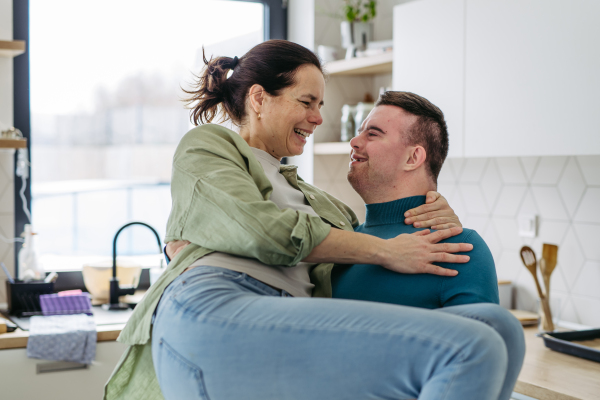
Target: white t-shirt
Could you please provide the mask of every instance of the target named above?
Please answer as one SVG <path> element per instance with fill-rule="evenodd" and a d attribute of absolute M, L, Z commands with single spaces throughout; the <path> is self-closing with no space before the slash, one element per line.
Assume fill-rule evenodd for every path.
<path fill-rule="evenodd" d="M 243 272 L 252 277 L 275 288 L 284 290 L 295 297 L 310 297 L 314 285 L 310 283 L 309 270 L 315 264 L 302 262 L 293 267 L 283 266 L 270 266 L 255 259 L 236 256 L 220 252 L 213 252 L 197 260 L 189 267 L 207 265 L 224 268 L 239 272 Z M 266 175 L 274 188 L 270 198 L 280 209 L 293 209 L 317 216 L 313 209 L 308 203 L 303 193 L 291 186 L 280 172 L 280 161 L 261 149 L 250 148 L 262 166 Z"/>

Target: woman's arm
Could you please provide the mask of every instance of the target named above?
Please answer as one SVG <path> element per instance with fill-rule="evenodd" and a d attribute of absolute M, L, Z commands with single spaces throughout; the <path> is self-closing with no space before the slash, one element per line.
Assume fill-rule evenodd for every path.
<path fill-rule="evenodd" d="M 457 252 L 464 252 L 472 250 L 473 245 L 465 243 L 437 243 L 440 241 L 463 232 L 461 227 L 455 227 L 432 233 L 428 230 L 420 231 L 413 234 L 403 234 L 388 240 L 365 234 L 332 229 L 327 237 L 317 246 L 313 250 L 304 261 L 317 263 L 362 264 L 371 264 L 380 265 L 393 271 L 410 274 L 425 273 L 448 276 L 455 276 L 457 271 L 440 267 L 432 264 L 434 262 L 464 263 L 469 261 L 469 256 L 450 254 Z"/>
<path fill-rule="evenodd" d="M 454 235 L 459 231 L 450 231 L 428 235 L 403 235 L 387 241 L 352 232 L 344 232 L 334 229 L 317 217 L 289 209 L 281 210 L 273 202 L 265 200 L 265 196 L 272 189 L 268 180 L 246 144 L 238 137 L 221 127 L 203 126 L 192 131 L 184 137 L 175 155 L 172 185 L 173 207 L 167 228 L 167 242 L 177 242 L 167 247 L 167 253 L 172 259 L 179 246 L 186 241 L 214 250 L 236 255 L 254 258 L 268 265 L 296 265 L 299 261 L 326 262 L 374 263 L 396 270 L 407 272 L 422 272 L 441 271 L 430 262 L 451 259 L 456 262 L 466 262 L 449 253 L 470 250 L 459 246 L 451 247 L 436 244 L 443 238 Z"/>

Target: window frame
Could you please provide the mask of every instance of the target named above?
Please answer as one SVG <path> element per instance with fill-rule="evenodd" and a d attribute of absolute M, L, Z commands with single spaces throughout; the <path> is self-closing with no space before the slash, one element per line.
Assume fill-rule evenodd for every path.
<path fill-rule="evenodd" d="M 27 44 L 25 53 L 18 57 L 13 58 L 13 120 L 14 126 L 19 128 L 27 140 L 27 150 L 31 162 L 31 121 L 30 98 L 30 73 L 29 50 L 29 1 L 13 0 L 13 40 L 25 40 Z M 287 0 L 233 0 L 260 3 L 264 4 L 264 40 L 275 39 L 287 39 Z M 13 178 L 15 183 L 14 200 L 15 222 L 14 231 L 15 237 L 19 237 L 24 230 L 24 226 L 28 223 L 27 217 L 23 209 L 23 203 L 17 188 L 20 181 L 15 174 Z M 80 271 L 63 272 L 56 286 L 61 290 L 80 288 L 84 289 L 82 276 Z M 29 177 L 26 183 L 25 191 L 25 198 L 31 210 L 31 167 L 28 165 Z M 15 276 L 18 276 L 18 253 L 22 246 L 21 242 L 14 242 L 14 254 Z M 140 281 L 140 288 L 148 287 L 147 270 L 145 270 Z M 16 160 L 13 168 L 16 172 Z"/>

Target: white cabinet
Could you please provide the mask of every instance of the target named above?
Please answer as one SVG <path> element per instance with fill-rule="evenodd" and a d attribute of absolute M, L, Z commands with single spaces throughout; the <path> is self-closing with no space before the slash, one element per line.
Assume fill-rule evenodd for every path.
<path fill-rule="evenodd" d="M 104 386 L 125 349 L 125 345 L 113 341 L 97 342 L 97 349 L 96 358 L 93 364 L 87 368 L 83 369 L 41 373 L 37 374 L 37 364 L 53 364 L 48 361 L 26 358 L 26 349 L 8 349 L 0 350 L 0 387 L 2 399 L 30 399 L 61 400 L 102 399 Z"/>
<path fill-rule="evenodd" d="M 466 0 L 465 156 L 503 156 L 579 154 L 600 154 L 600 124 L 597 117 L 600 109 L 600 2 L 586 0 Z"/>
<path fill-rule="evenodd" d="M 394 7 L 394 32 L 393 90 L 413 92 L 426 98 L 441 109 L 444 113 L 448 128 L 450 141 L 449 156 L 458 157 L 464 156 L 463 148 L 464 90 L 464 0 L 422 0 Z"/>
<path fill-rule="evenodd" d="M 478 157 L 576 155 L 600 154 L 600 124 L 597 120 L 600 104 L 600 1 L 585 0 L 423 0 L 395 6 L 394 11 L 394 89 L 412 91 L 427 98 L 440 107 L 446 116 L 450 137 L 450 156 Z"/>

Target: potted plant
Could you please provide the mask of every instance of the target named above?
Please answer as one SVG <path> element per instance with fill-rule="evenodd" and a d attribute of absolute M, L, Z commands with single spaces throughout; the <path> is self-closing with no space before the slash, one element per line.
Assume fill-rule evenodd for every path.
<path fill-rule="evenodd" d="M 368 42 L 371 41 L 373 28 L 371 21 L 376 15 L 376 0 L 344 0 L 343 15 L 344 20 L 341 24 L 342 47 L 347 49 L 346 60 L 355 57 L 357 50 L 365 50 Z"/>

